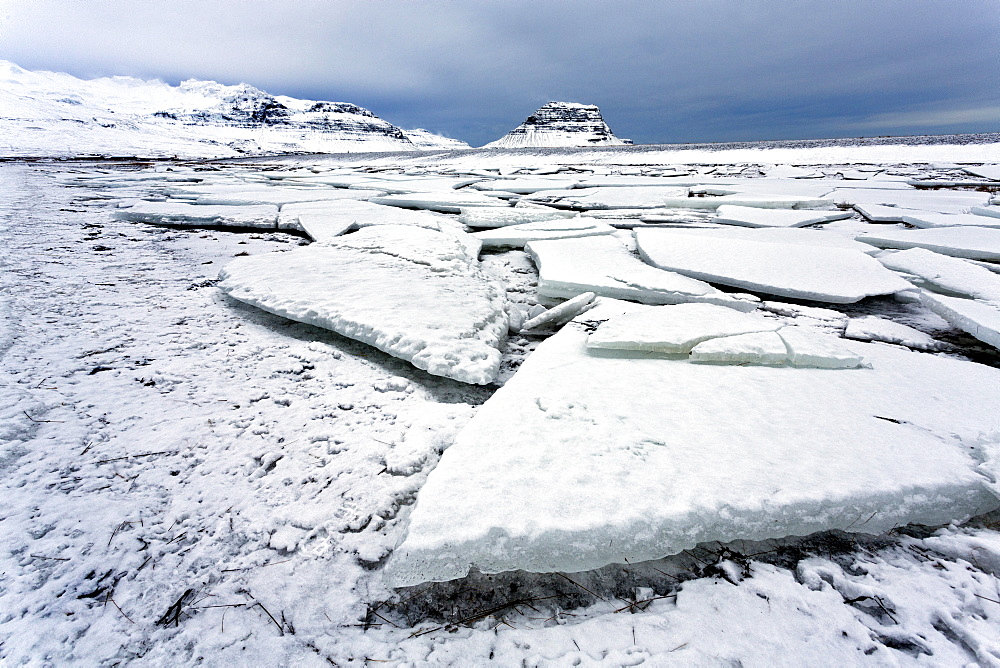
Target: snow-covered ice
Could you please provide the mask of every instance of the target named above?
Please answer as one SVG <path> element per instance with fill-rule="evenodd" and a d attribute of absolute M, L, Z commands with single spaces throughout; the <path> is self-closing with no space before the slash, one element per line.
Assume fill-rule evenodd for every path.
<path fill-rule="evenodd" d="M 976 338 L 996 348 L 1000 348 L 1000 303 L 954 297 L 923 290 L 920 296 L 921 303 L 956 327 L 970 334 Z"/>
<path fill-rule="evenodd" d="M 541 222 L 571 218 L 578 215 L 574 212 L 560 211 L 549 208 L 540 208 L 532 209 L 519 207 L 513 208 L 485 207 L 461 208 L 461 213 L 458 217 L 458 221 L 471 227 L 480 228 L 494 228 L 536 222 Z"/>
<path fill-rule="evenodd" d="M 605 235 L 614 233 L 616 229 L 594 218 L 578 217 L 570 219 L 561 219 L 507 226 L 475 233 L 473 235 L 482 242 L 484 248 L 511 247 L 523 247 L 526 243 L 543 240 Z"/>
<path fill-rule="evenodd" d="M 278 215 L 278 229 L 295 229 L 305 232 L 318 241 L 345 233 L 349 230 L 375 225 L 412 225 L 440 231 L 461 230 L 461 225 L 451 219 L 425 211 L 418 211 L 375 204 L 366 201 L 341 200 L 333 202 L 313 202 L 283 205 Z"/>
<path fill-rule="evenodd" d="M 777 331 L 787 347 L 789 363 L 797 367 L 810 367 L 822 369 L 853 369 L 862 365 L 863 359 L 862 355 L 838 338 L 814 329 L 802 327 L 785 327 Z"/>
<path fill-rule="evenodd" d="M 695 231 L 686 231 L 639 229 L 635 233 L 640 255 L 652 265 L 699 279 L 747 290 L 788 297 L 836 303 L 852 303 L 873 295 L 891 294 L 909 288 L 907 282 L 885 269 L 874 259 L 858 251 L 829 247 L 797 245 L 705 236 Z"/>
<path fill-rule="evenodd" d="M 562 325 L 588 310 L 595 304 L 596 295 L 591 292 L 586 292 L 538 314 L 525 321 L 521 327 L 521 331 L 529 331 L 557 327 Z"/>
<path fill-rule="evenodd" d="M 971 259 L 996 261 L 1000 260 L 1000 229 L 967 226 L 908 230 L 904 229 L 888 229 L 869 232 L 856 236 L 857 240 L 880 248 L 899 249 L 922 248 L 950 256 Z"/>
<path fill-rule="evenodd" d="M 788 361 L 788 351 L 784 340 L 775 331 L 764 331 L 709 339 L 698 344 L 691 349 L 689 360 L 694 363 L 728 364 L 783 365 Z"/>
<path fill-rule="evenodd" d="M 755 228 L 762 227 L 800 227 L 833 221 L 851 217 L 851 211 L 790 210 L 772 209 L 727 205 L 718 207 L 714 222 Z"/>
<path fill-rule="evenodd" d="M 418 227 L 373 226 L 338 239 L 282 253 L 275 253 L 235 260 L 221 271 L 219 287 L 232 297 L 284 317 L 325 328 L 369 344 L 433 374 L 484 385 L 495 379 L 500 363 L 499 348 L 508 331 L 503 292 L 480 272 L 476 256 L 468 253 L 467 244 L 455 237 Z"/>
<path fill-rule="evenodd" d="M 495 198 L 487 197 L 472 191 L 437 191 L 435 192 L 421 192 L 373 197 L 369 201 L 377 204 L 416 209 L 425 209 L 447 213 L 460 213 L 464 207 L 506 207 L 510 205 Z"/>
<path fill-rule="evenodd" d="M 1000 276 L 990 270 L 966 260 L 945 255 L 921 248 L 913 248 L 908 250 L 886 253 L 878 258 L 881 263 L 888 268 L 914 277 L 917 284 L 947 294 L 1000 302 Z"/>
<path fill-rule="evenodd" d="M 197 205 L 171 201 L 167 202 L 151 202 L 141 201 L 128 208 L 118 209 L 115 213 L 115 217 L 121 220 L 159 224 L 191 226 L 212 226 L 239 227 L 259 229 L 273 229 L 277 227 L 278 207 L 271 204 L 264 204 L 249 206 Z"/>
<path fill-rule="evenodd" d="M 986 165 L 971 167 L 967 166 L 963 168 L 964 171 L 976 176 L 980 176 L 993 181 L 1000 181 L 1000 164 L 994 164 L 992 165 Z"/>
<path fill-rule="evenodd" d="M 705 541 L 800 535 L 826 529 L 879 533 L 906 522 L 937 524 L 974 515 L 1000 504 L 986 489 L 973 457 L 978 440 L 1000 430 L 1000 415 L 994 408 L 1000 372 L 988 367 L 874 344 L 842 343 L 865 358 L 871 367 L 847 370 L 697 364 L 628 353 L 594 355 L 587 349 L 587 329 L 571 323 L 539 346 L 514 377 L 489 400 L 458 435 L 418 495 L 404 540 L 395 550 L 384 573 L 392 585 L 406 585 L 463 577 L 472 566 L 487 573 L 519 569 L 538 572 L 587 570 L 611 563 L 634 563 L 675 553 Z M 635 308 L 619 304 L 587 312 L 585 319 L 603 319 Z"/>
<path fill-rule="evenodd" d="M 919 228 L 928 228 L 964 226 L 1000 227 L 1000 218 L 996 218 L 970 213 L 949 214 L 930 212 L 917 212 L 905 212 L 901 217 L 903 222 Z"/>
<path fill-rule="evenodd" d="M 912 327 L 876 316 L 863 316 L 856 318 L 851 318 L 848 322 L 844 334 L 846 338 L 864 341 L 877 341 L 896 344 L 919 350 L 936 350 L 941 348 L 941 344 L 929 335 Z"/>

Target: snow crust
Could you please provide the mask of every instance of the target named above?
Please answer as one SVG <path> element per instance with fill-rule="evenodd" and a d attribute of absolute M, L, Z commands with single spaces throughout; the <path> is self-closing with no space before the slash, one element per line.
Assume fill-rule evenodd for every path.
<path fill-rule="evenodd" d="M 829 528 L 876 533 L 906 522 L 937 524 L 997 507 L 999 500 L 987 491 L 967 448 L 979 437 L 1000 429 L 1000 416 L 993 410 L 1000 373 L 991 368 L 873 344 L 844 344 L 870 361 L 871 368 L 842 371 L 764 366 L 724 366 L 630 355 L 596 356 L 587 351 L 587 331 L 571 324 L 539 346 L 510 382 L 500 389 L 462 430 L 420 492 L 406 534 L 384 570 L 388 583 L 397 586 L 462 577 L 473 566 L 486 573 L 519 569 L 541 572 L 579 572 L 609 563 L 633 563 L 674 553 L 704 541 L 801 535 Z M 595 309 L 586 318 L 611 317 Z M 635 307 L 615 305 L 613 312 L 626 312 Z"/>
<path fill-rule="evenodd" d="M 876 260 L 858 251 L 829 247 L 797 245 L 704 236 L 690 230 L 680 235 L 672 230 L 639 229 L 634 232 L 640 255 L 652 265 L 703 280 L 768 294 L 836 303 L 853 303 L 868 296 L 893 293 L 909 288 L 907 282 L 883 268 Z"/>
<path fill-rule="evenodd" d="M 219 287 L 232 297 L 281 316 L 325 328 L 373 346 L 429 372 L 469 383 L 487 384 L 497 376 L 500 362 L 499 348 L 508 330 L 503 292 L 479 270 L 476 257 L 460 239 L 420 227 L 386 226 L 368 227 L 346 237 L 290 251 L 234 260 L 221 271 Z"/>

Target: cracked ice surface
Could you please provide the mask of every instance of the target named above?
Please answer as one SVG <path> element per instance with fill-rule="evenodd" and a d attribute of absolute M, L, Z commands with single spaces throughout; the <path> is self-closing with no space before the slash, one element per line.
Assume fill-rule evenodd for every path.
<path fill-rule="evenodd" d="M 363 229 L 348 236 L 290 251 L 234 260 L 221 271 L 219 287 L 234 298 L 287 318 L 322 327 L 368 344 L 432 373 L 468 383 L 487 384 L 497 376 L 500 362 L 499 348 L 508 328 L 504 291 L 481 272 L 476 256 L 478 243 L 418 227 L 378 226 Z"/>
<path fill-rule="evenodd" d="M 389 583 L 398 586 L 463 577 L 472 565 L 482 571 L 578 572 L 611 563 L 633 563 L 679 552 L 700 542 L 802 535 L 828 529 L 875 533 L 910 522 L 938 525 L 998 507 L 969 453 L 978 439 L 1000 429 L 1000 414 L 993 410 L 1000 373 L 994 368 L 885 346 L 835 340 L 866 359 L 871 368 L 840 370 L 758 366 L 716 366 L 630 353 L 596 355 L 586 348 L 587 330 L 572 323 L 540 345 L 515 376 L 488 401 L 460 433 L 418 495 L 406 535 L 385 568 Z M 584 318 L 601 319 L 632 310 L 636 306 L 606 302 Z"/>

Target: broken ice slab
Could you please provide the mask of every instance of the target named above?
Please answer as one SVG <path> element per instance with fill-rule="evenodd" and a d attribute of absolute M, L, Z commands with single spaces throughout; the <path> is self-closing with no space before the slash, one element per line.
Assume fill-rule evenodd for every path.
<path fill-rule="evenodd" d="M 888 252 L 878 258 L 883 265 L 890 269 L 910 275 L 916 284 L 946 294 L 1000 302 L 1000 276 L 985 268 L 969 261 L 936 253 L 922 248 L 915 248 L 896 252 Z"/>
<path fill-rule="evenodd" d="M 593 349 L 631 350 L 679 354 L 689 353 L 695 345 L 710 339 L 762 331 L 773 331 L 781 328 L 781 323 L 775 319 L 752 313 L 739 312 L 733 309 L 711 304 L 688 303 L 668 306 L 656 306 L 632 311 L 610 319 L 600 324 L 587 340 L 587 347 Z"/>
<path fill-rule="evenodd" d="M 552 308 L 539 313 L 523 323 L 519 331 L 529 331 L 555 327 L 562 325 L 591 308 L 594 304 L 596 296 L 593 292 L 586 292 Z"/>
<path fill-rule="evenodd" d="M 543 190 L 564 189 L 573 188 L 577 182 L 577 178 L 516 178 L 491 181 L 481 181 L 471 186 L 475 189 L 482 191 L 503 191 L 518 194 L 528 194 Z"/>
<path fill-rule="evenodd" d="M 1000 218 L 1000 206 L 984 206 L 982 207 L 971 207 L 970 212 L 975 215 L 996 218 Z"/>
<path fill-rule="evenodd" d="M 1000 348 L 1000 303 L 946 296 L 924 290 L 920 296 L 922 304 L 954 326 L 968 333 L 974 337 L 996 348 Z"/>
<path fill-rule="evenodd" d="M 885 205 L 931 212 L 946 213 L 964 213 L 974 206 L 981 206 L 987 203 L 988 195 L 979 192 L 953 191 L 929 191 L 910 188 L 905 190 L 891 190 L 859 188 L 838 188 L 827 195 L 828 199 L 840 205 L 864 206 L 871 205 Z"/>
<path fill-rule="evenodd" d="M 914 212 L 906 212 L 902 217 L 904 223 L 920 228 L 929 228 L 963 226 L 995 227 L 1000 228 L 1000 217 L 996 218 L 971 213 L 957 214 L 948 214 L 929 212 Z"/>
<path fill-rule="evenodd" d="M 921 213 L 917 210 L 911 209 L 905 209 L 900 207 L 877 204 L 856 204 L 852 207 L 865 218 L 869 221 L 875 223 L 899 223 L 903 222 L 903 216 L 913 213 Z"/>
<path fill-rule="evenodd" d="M 710 236 L 694 230 L 637 229 L 635 234 L 639 252 L 642 258 L 654 266 L 706 281 L 766 294 L 833 303 L 853 303 L 869 296 L 889 294 L 908 289 L 911 285 L 897 275 L 887 270 L 873 258 L 859 251 L 843 248 L 776 243 Z"/>
<path fill-rule="evenodd" d="M 380 205 L 364 201 L 346 199 L 336 201 L 289 204 L 282 206 L 277 220 L 279 229 L 297 229 L 305 232 L 317 241 L 337 236 L 350 230 L 373 225 L 412 225 L 442 231 L 462 230 L 462 226 L 450 218 L 425 211 L 418 211 Z"/>
<path fill-rule="evenodd" d="M 840 233 L 830 233 L 827 228 L 819 229 L 787 228 L 749 228 L 725 225 L 710 229 L 695 229 L 677 228 L 676 234 L 689 234 L 702 237 L 717 238 L 811 246 L 819 246 L 854 250 L 868 254 L 880 253 L 880 251 Z"/>
<path fill-rule="evenodd" d="M 968 173 L 973 175 L 982 177 L 994 181 L 1000 181 L 1000 165 L 993 164 L 995 165 L 984 165 L 976 167 L 963 167 L 963 170 Z"/>
<path fill-rule="evenodd" d="M 856 240 L 881 248 L 896 249 L 923 248 L 949 256 L 980 260 L 1000 261 L 1000 229 L 968 226 L 945 228 L 917 229 L 910 230 L 893 228 L 859 235 Z"/>
<path fill-rule="evenodd" d="M 800 227 L 849 218 L 853 215 L 851 211 L 794 210 L 788 209 L 763 209 L 756 207 L 751 207 L 724 205 L 718 208 L 713 222 L 754 228 L 767 227 L 785 228 L 792 227 Z"/>
<path fill-rule="evenodd" d="M 484 404 L 456 438 L 419 492 L 405 536 L 383 571 L 390 586 L 403 586 L 461 578 L 473 567 L 485 573 L 509 571 L 572 572 L 660 558 L 705 542 L 802 536 L 833 529 L 877 534 L 909 523 L 939 525 L 987 512 L 1000 504 L 986 488 L 972 453 L 981 439 L 1000 432 L 1000 412 L 995 409 L 1000 370 L 889 346 L 848 342 L 872 367 L 841 371 L 787 367 L 714 365 L 636 355 L 594 355 L 586 346 L 587 328 L 572 322 L 534 351 L 511 380 Z M 609 313 L 603 304 L 582 319 L 604 319 L 635 307 L 624 305 Z"/>
<path fill-rule="evenodd" d="M 775 331 L 766 331 L 715 338 L 704 341 L 693 347 L 688 361 L 695 363 L 730 364 L 744 364 L 778 366 L 785 364 L 788 360 L 787 348 L 782 338 Z"/>
<path fill-rule="evenodd" d="M 530 201 L 544 204 L 551 207 L 572 210 L 681 208 L 694 209 L 715 209 L 724 204 L 782 209 L 805 208 L 825 208 L 832 204 L 830 200 L 813 197 L 750 195 L 739 194 L 704 197 L 689 197 L 687 188 L 656 186 L 634 187 L 608 187 L 579 189 L 567 191 L 540 191 L 525 197 Z"/>
<path fill-rule="evenodd" d="M 412 209 L 424 209 L 446 213 L 460 213 L 463 207 L 509 207 L 508 203 L 493 197 L 488 197 L 472 191 L 439 191 L 407 194 L 390 195 L 379 197 L 374 197 L 369 200 L 373 203 Z"/>
<path fill-rule="evenodd" d="M 468 383 L 485 384 L 494 380 L 500 367 L 500 347 L 508 330 L 505 290 L 482 272 L 475 256 L 461 238 L 418 227 L 388 225 L 367 227 L 355 233 L 329 241 L 291 250 L 237 259 L 222 269 L 220 288 L 234 298 L 283 317 L 321 327 L 368 344 L 434 374 Z"/>
<path fill-rule="evenodd" d="M 457 216 L 458 221 L 471 227 L 480 228 L 494 228 L 536 222 L 559 220 L 575 217 L 577 213 L 568 211 L 560 211 L 549 208 L 524 208 L 472 207 L 461 209 L 461 215 Z"/>
<path fill-rule="evenodd" d="M 576 217 L 577 218 L 527 223 L 478 232 L 473 235 L 482 241 L 484 248 L 514 247 L 521 248 L 527 243 L 542 240 L 604 235 L 614 233 L 616 228 L 592 218 Z"/>
<path fill-rule="evenodd" d="M 601 236 L 529 242 L 525 247 L 539 271 L 538 292 L 540 296 L 565 299 L 587 292 L 593 292 L 598 295 L 636 301 L 647 304 L 673 304 L 689 302 L 699 302 L 719 304 L 744 311 L 755 310 L 757 303 L 750 296 L 728 295 L 704 282 L 652 267 L 637 259 L 614 236 Z"/>
<path fill-rule="evenodd" d="M 807 367 L 825 369 L 854 369 L 862 364 L 863 358 L 841 339 L 816 328 L 791 326 L 782 328 L 777 332 L 786 345 L 789 363 L 797 367 Z"/>
<path fill-rule="evenodd" d="M 765 171 L 765 177 L 771 179 L 775 178 L 806 179 L 821 178 L 824 176 L 823 172 L 817 170 L 804 168 L 791 165 L 777 165 L 770 168 Z"/>
<path fill-rule="evenodd" d="M 217 205 L 196 205 L 173 201 L 157 202 L 142 201 L 128 208 L 117 209 L 113 214 L 116 219 L 134 222 L 184 226 L 216 226 L 261 229 L 275 229 L 277 224 L 278 207 L 273 205 L 234 206 Z"/>
<path fill-rule="evenodd" d="M 942 344 L 929 335 L 911 327 L 875 316 L 865 316 L 849 320 L 844 334 L 845 338 L 863 341 L 876 341 L 896 344 L 919 350 L 926 350 L 931 351 L 940 349 Z"/>
<path fill-rule="evenodd" d="M 195 201 L 200 205 L 219 205 L 244 206 L 262 204 L 270 204 L 281 206 L 286 204 L 327 200 L 335 200 L 343 197 L 337 189 L 303 188 L 299 189 L 271 186 L 257 190 L 247 190 L 232 192 L 211 193 L 198 195 Z"/>

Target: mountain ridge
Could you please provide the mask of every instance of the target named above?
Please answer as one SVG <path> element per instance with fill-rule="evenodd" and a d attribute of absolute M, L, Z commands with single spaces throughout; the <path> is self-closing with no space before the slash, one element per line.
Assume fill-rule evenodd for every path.
<path fill-rule="evenodd" d="M 602 117 L 600 109 L 595 105 L 565 102 L 550 101 L 528 116 L 523 123 L 496 141 L 486 144 L 483 148 L 567 147 L 584 146 L 611 146 L 632 144 L 631 140 L 617 138 Z"/>

